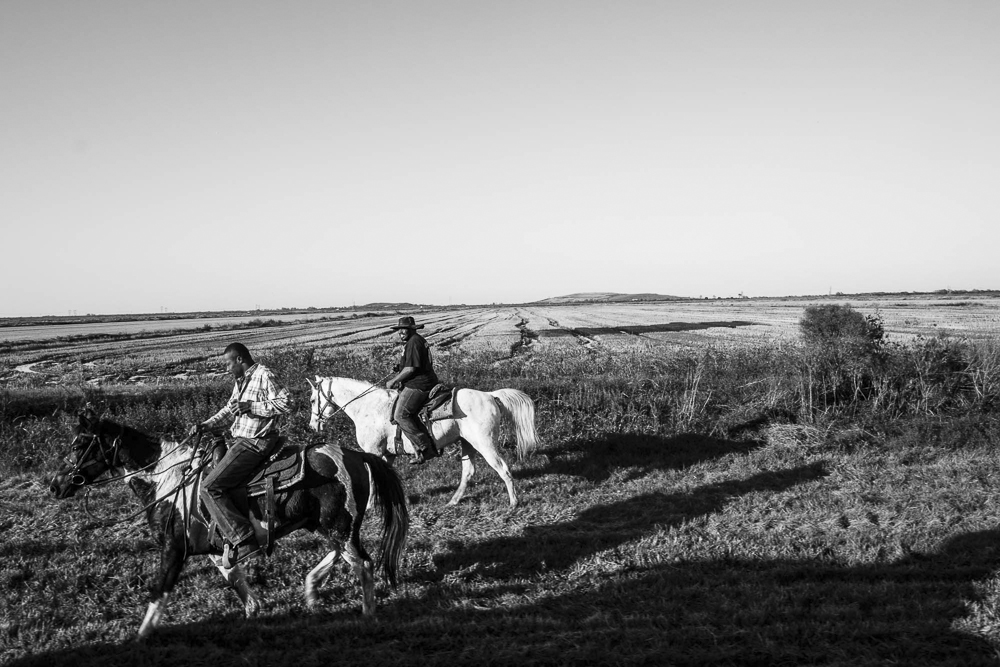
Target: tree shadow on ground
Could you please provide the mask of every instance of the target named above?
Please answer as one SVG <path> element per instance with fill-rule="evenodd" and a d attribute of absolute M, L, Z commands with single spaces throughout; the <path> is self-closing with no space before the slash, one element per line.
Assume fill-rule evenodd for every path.
<path fill-rule="evenodd" d="M 666 437 L 657 435 L 630 433 L 608 433 L 595 438 L 582 441 L 576 440 L 546 449 L 547 463 L 539 467 L 526 468 L 517 473 L 517 478 L 530 478 L 552 474 L 582 477 L 594 483 L 604 482 L 614 470 L 630 469 L 627 479 L 639 478 L 653 470 L 679 470 L 707 461 L 714 460 L 730 455 L 742 455 L 762 446 L 762 442 L 754 440 L 736 441 L 693 433 L 684 433 Z"/>
<path fill-rule="evenodd" d="M 569 522 L 526 527 L 522 536 L 506 536 L 475 543 L 471 547 L 459 541 L 447 543 L 451 551 L 435 557 L 439 578 L 446 572 L 476 567 L 480 576 L 499 578 L 531 576 L 554 569 L 565 569 L 577 561 L 599 552 L 645 536 L 652 531 L 680 525 L 697 517 L 718 512 L 734 498 L 756 492 L 780 492 L 802 483 L 816 480 L 828 474 L 822 462 L 788 469 L 762 473 L 743 480 L 732 480 L 705 485 L 689 492 L 666 493 L 656 492 L 630 497 L 619 502 L 591 507 Z"/>
<path fill-rule="evenodd" d="M 685 433 L 667 437 L 655 435 L 630 433 L 611 433 L 590 439 L 570 441 L 544 450 L 543 455 L 518 466 L 513 474 L 516 486 L 520 481 L 552 475 L 564 475 L 583 478 L 598 485 L 616 473 L 616 481 L 623 483 L 644 477 L 649 473 L 658 470 L 680 470 L 696 464 L 721 458 L 728 455 L 742 455 L 762 446 L 762 442 L 751 440 L 736 441 L 693 433 Z M 452 484 L 441 484 L 428 487 L 415 497 L 454 493 L 458 482 Z M 499 479 L 481 458 L 477 458 L 477 479 L 499 482 Z M 460 467 L 460 451 L 456 448 L 444 451 L 440 462 L 449 467 Z M 471 485 L 468 493 L 476 495 Z"/>
<path fill-rule="evenodd" d="M 398 595 L 382 605 L 380 621 L 363 619 L 355 613 L 274 615 L 246 621 L 233 614 L 188 624 L 168 625 L 147 642 L 97 642 L 85 647 L 43 653 L 9 661 L 10 667 L 33 667 L 145 665 L 263 665 L 290 666 L 337 664 L 594 664 L 753 665 L 787 664 L 860 665 L 895 664 L 939 666 L 996 665 L 996 652 L 989 642 L 953 626 L 968 615 L 968 603 L 977 599 L 974 583 L 992 575 L 1000 562 L 1000 531 L 988 530 L 954 536 L 933 553 L 908 555 L 893 562 L 853 567 L 805 560 L 718 560 L 654 566 L 606 576 L 567 580 L 524 603 L 531 581 L 515 580 L 500 583 L 467 605 L 449 604 L 449 600 L 468 596 L 458 585 L 444 583 L 415 596 Z"/>

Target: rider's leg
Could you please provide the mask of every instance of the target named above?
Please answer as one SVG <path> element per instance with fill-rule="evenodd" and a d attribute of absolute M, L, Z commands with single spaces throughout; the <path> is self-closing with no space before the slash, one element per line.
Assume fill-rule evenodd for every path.
<path fill-rule="evenodd" d="M 427 400 L 428 392 L 408 387 L 401 390 L 396 406 L 394 418 L 397 423 L 416 449 L 418 459 L 428 459 L 438 454 L 432 439 L 417 415 Z"/>
<path fill-rule="evenodd" d="M 225 539 L 233 546 L 245 542 L 256 541 L 253 528 L 247 516 L 237 509 L 230 495 L 231 491 L 245 484 L 268 456 L 275 440 L 271 438 L 257 439 L 237 438 L 222 459 L 204 479 L 202 485 L 202 497 L 210 514 L 217 524 Z"/>

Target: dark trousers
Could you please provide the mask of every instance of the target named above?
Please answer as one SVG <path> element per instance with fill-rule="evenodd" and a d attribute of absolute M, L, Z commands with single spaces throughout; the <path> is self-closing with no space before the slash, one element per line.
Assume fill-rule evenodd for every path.
<path fill-rule="evenodd" d="M 418 413 L 428 400 L 429 392 L 405 386 L 400 392 L 396 405 L 394 419 L 414 446 L 417 451 L 423 451 L 428 448 L 434 448 L 433 441 L 423 424 L 418 417 Z"/>
<path fill-rule="evenodd" d="M 225 539 L 234 545 L 253 536 L 254 531 L 248 517 L 237 509 L 231 495 L 232 491 L 245 485 L 257 470 L 271 454 L 277 442 L 277 433 L 264 438 L 237 438 L 222 459 L 203 480 L 201 495 L 211 516 L 216 522 Z"/>

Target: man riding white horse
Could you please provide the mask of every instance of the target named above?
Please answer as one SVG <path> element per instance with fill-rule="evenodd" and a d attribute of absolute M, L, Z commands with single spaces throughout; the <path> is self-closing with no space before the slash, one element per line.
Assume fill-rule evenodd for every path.
<path fill-rule="evenodd" d="M 422 329 L 424 325 L 416 325 L 413 316 L 403 316 L 392 329 L 398 331 L 399 339 L 405 344 L 397 374 L 387 381 L 386 388 L 390 390 L 400 387 L 400 392 L 393 418 L 413 445 L 416 453 L 410 463 L 421 464 L 439 455 L 433 440 L 418 416 L 420 409 L 427 403 L 430 391 L 439 381 L 433 369 L 430 353 L 426 341 L 416 330 Z"/>

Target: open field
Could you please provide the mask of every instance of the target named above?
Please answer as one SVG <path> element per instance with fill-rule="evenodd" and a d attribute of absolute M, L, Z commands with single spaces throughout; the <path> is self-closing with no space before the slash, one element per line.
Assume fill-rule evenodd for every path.
<path fill-rule="evenodd" d="M 805 302 L 770 300 L 475 308 L 421 313 L 442 379 L 465 387 L 522 389 L 535 399 L 542 451 L 519 463 L 506 448 L 524 506 L 508 514 L 502 482 L 482 464 L 465 500 L 454 509 L 444 506 L 459 481 L 460 465 L 452 453 L 419 468 L 396 462 L 409 496 L 413 523 L 398 591 L 379 585 L 377 621 L 363 620 L 355 580 L 338 567 L 323 592 L 323 612 L 309 615 L 302 601 L 302 576 L 324 556 L 318 537 L 300 533 L 279 544 L 274 556 L 249 568 L 251 583 L 267 602 L 260 618 L 243 620 L 239 601 L 205 558 L 192 558 L 180 580 L 162 632 L 144 644 L 133 643 L 158 563 L 154 535 L 139 521 L 112 528 L 95 527 L 81 501 L 54 501 L 46 482 L 67 450 L 76 410 L 88 401 L 115 420 L 178 440 L 187 425 L 212 414 L 227 397 L 231 382 L 220 373 L 219 353 L 230 340 L 242 340 L 283 378 L 298 400 L 285 431 L 295 438 L 309 438 L 306 379 L 317 373 L 378 380 L 395 363 L 398 349 L 387 333 L 397 314 L 224 330 L 200 330 L 3 342 L 0 367 L 0 663 L 14 665 L 94 665 L 545 664 L 704 664 L 997 665 L 1000 648 L 1000 458 L 1000 344 L 996 339 L 1000 300 L 896 299 L 877 304 L 892 342 L 884 369 L 852 396 L 813 400 L 811 364 L 796 335 Z M 112 484 L 91 494 L 90 510 L 100 517 L 121 516 L 139 507 L 124 487 Z M 342 414 L 328 427 L 326 438 L 352 447 L 352 425 Z M 868 314 L 876 303 L 852 304 Z"/>
<path fill-rule="evenodd" d="M 769 343 L 796 340 L 803 309 L 812 303 L 846 303 L 865 314 L 880 313 L 890 340 L 907 341 L 917 336 L 951 335 L 978 339 L 992 337 L 1000 328 L 1000 298 L 894 298 L 879 300 L 737 300 L 490 307 L 418 312 L 419 321 L 426 324 L 425 333 L 441 357 L 457 352 L 492 352 L 501 357 L 525 346 L 599 347 L 609 351 L 634 346 L 698 347 L 735 343 Z M 396 322 L 397 314 L 380 314 L 358 317 L 358 313 L 319 320 L 267 320 L 268 326 L 231 329 L 220 327 L 224 319 L 174 321 L 170 328 L 158 329 L 159 323 L 121 323 L 74 325 L 72 335 L 65 336 L 65 325 L 44 327 L 32 341 L 21 338 L 21 327 L 0 328 L 0 383 L 18 383 L 34 372 L 33 382 L 63 384 L 68 376 L 81 383 L 143 382 L 211 376 L 218 371 L 216 359 L 229 340 L 239 339 L 256 351 L 277 348 L 375 350 L 376 356 L 394 343 L 387 327 Z M 235 318 L 231 324 L 247 327 L 248 318 Z M 191 322 L 191 328 L 172 328 Z"/>

